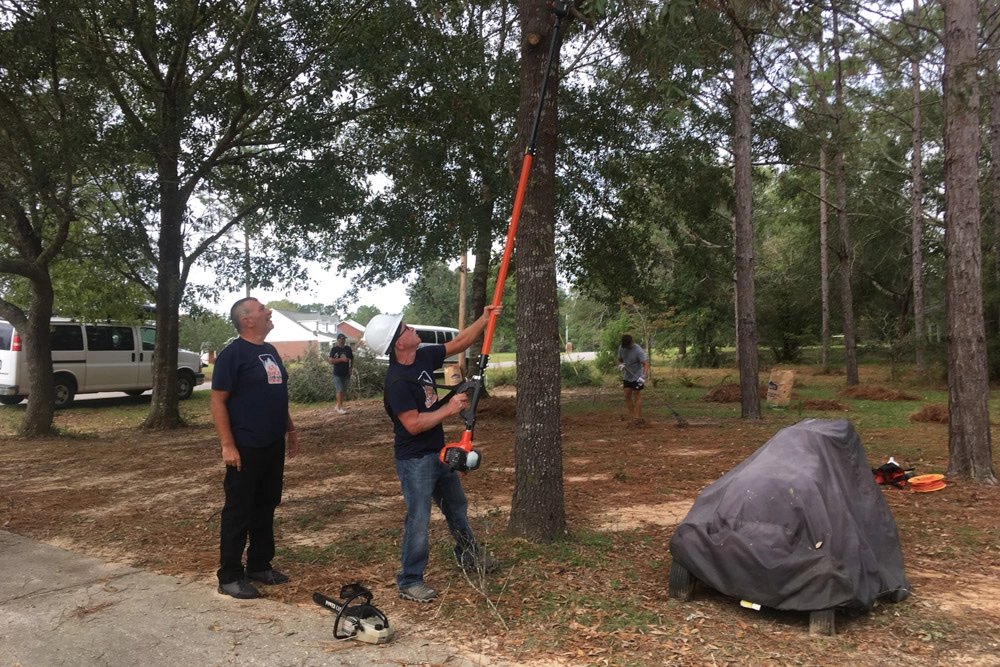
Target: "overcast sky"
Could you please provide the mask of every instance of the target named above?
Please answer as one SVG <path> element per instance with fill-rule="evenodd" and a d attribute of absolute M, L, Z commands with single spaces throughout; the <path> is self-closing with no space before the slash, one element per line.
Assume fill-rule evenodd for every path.
<path fill-rule="evenodd" d="M 286 300 L 300 304 L 310 304 L 314 303 L 331 304 L 351 286 L 350 279 L 318 267 L 310 267 L 310 274 L 316 284 L 311 290 L 295 292 L 255 290 L 250 294 L 265 303 L 277 300 Z M 378 287 L 370 290 L 360 289 L 358 300 L 345 310 L 354 312 L 362 305 L 374 305 L 383 313 L 400 313 L 408 301 L 406 294 L 406 286 L 402 283 L 394 283 L 384 287 Z M 245 296 L 244 291 L 224 293 L 217 303 L 202 303 L 208 308 L 221 314 L 228 312 L 230 305 L 237 300 Z M 210 282 L 215 279 L 202 269 L 192 270 L 191 282 L 201 284 Z M 342 316 L 348 313 L 342 312 Z"/>

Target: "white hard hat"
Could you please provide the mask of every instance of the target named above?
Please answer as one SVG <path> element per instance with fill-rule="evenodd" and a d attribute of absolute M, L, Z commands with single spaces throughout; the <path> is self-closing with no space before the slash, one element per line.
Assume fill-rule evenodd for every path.
<path fill-rule="evenodd" d="M 367 325 L 362 341 L 366 345 L 377 355 L 382 355 L 387 353 L 393 338 L 398 331 L 402 319 L 402 314 L 380 314 L 373 317 Z"/>

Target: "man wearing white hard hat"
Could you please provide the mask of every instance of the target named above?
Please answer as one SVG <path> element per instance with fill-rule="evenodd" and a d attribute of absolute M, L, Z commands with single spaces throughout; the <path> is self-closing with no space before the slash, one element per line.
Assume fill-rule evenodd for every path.
<path fill-rule="evenodd" d="M 468 406 L 468 398 L 464 393 L 456 394 L 446 403 L 439 402 L 433 376 L 448 357 L 464 352 L 485 330 L 493 306 L 487 306 L 481 317 L 446 344 L 420 347 L 421 340 L 413 328 L 402 323 L 402 315 L 377 315 L 368 323 L 363 342 L 377 355 L 389 353 L 390 362 L 385 381 L 384 405 L 394 427 L 394 449 L 396 468 L 407 509 L 401 552 L 401 568 L 397 575 L 398 596 L 406 600 L 429 603 L 437 596 L 437 592 L 424 584 L 423 574 L 430 555 L 428 532 L 432 499 L 443 513 L 456 544 L 454 551 L 458 563 L 464 568 L 487 572 L 495 571 L 500 565 L 495 558 L 480 553 L 467 518 L 467 503 L 459 473 L 440 461 L 439 454 L 445 443 L 443 422 Z"/>

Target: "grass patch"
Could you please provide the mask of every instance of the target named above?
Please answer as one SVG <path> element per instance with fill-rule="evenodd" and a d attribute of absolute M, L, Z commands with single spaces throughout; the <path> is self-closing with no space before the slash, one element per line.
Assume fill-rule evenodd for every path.
<path fill-rule="evenodd" d="M 343 501 L 333 501 L 319 512 L 309 512 L 305 514 L 297 516 L 292 519 L 300 529 L 310 529 L 316 531 L 328 529 L 328 522 L 344 511 L 347 507 L 347 503 Z"/>
<path fill-rule="evenodd" d="M 384 529 L 351 534 L 324 546 L 302 545 L 278 547 L 275 553 L 286 561 L 303 565 L 326 566 L 348 563 L 363 563 L 398 558 L 398 547 L 393 545 L 399 538 L 401 529 Z"/>
<path fill-rule="evenodd" d="M 69 407 L 55 411 L 53 422 L 53 435 L 65 437 L 98 437 L 109 432 L 141 427 L 149 414 L 151 394 L 147 393 L 137 397 L 126 396 L 77 400 Z M 179 414 L 188 426 L 203 426 L 212 424 L 209 408 L 211 391 L 195 391 L 189 399 L 179 402 Z M 20 427 L 26 408 L 26 402 L 15 406 L 0 406 L 0 435 L 15 435 Z"/>

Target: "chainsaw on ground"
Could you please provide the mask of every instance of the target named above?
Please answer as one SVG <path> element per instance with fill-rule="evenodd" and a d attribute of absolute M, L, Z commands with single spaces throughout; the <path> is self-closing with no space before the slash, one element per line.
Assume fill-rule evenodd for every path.
<path fill-rule="evenodd" d="M 368 589 L 359 584 L 348 584 L 341 587 L 340 602 L 315 591 L 313 597 L 314 602 L 336 614 L 333 632 L 335 639 L 348 639 L 353 638 L 370 644 L 382 644 L 389 641 L 394 633 L 386 617 L 381 611 L 371 604 L 372 594 Z M 357 604 L 351 604 L 356 598 L 363 598 L 364 602 Z"/>

